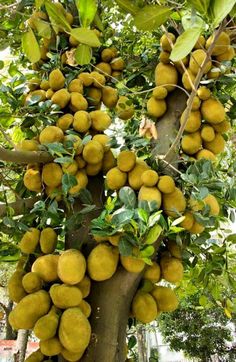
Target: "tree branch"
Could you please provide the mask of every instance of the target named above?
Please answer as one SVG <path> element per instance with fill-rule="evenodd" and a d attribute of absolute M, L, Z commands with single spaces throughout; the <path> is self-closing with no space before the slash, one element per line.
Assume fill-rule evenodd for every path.
<path fill-rule="evenodd" d="M 7 150 L 2 147 L 0 147 L 0 160 L 19 164 L 38 163 L 46 163 L 50 162 L 54 159 L 53 158 L 48 152 L 40 151 L 17 151 Z"/>
<path fill-rule="evenodd" d="M 8 205 L 1 203 L 0 204 L 0 217 L 2 217 L 7 214 L 7 210 L 8 208 L 12 208 L 14 211 L 14 215 L 20 215 L 24 213 L 25 209 L 31 209 L 34 205 L 40 198 L 38 197 L 31 197 L 33 198 L 24 199 L 20 199 L 15 202 L 11 203 L 8 204 Z"/>

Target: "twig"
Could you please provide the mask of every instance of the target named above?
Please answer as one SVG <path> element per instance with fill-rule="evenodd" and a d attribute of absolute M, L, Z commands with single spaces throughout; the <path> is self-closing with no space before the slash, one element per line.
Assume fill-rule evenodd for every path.
<path fill-rule="evenodd" d="M 3 181 L 3 185 L 5 182 L 5 184 L 15 195 L 17 199 L 21 199 L 20 195 L 14 190 L 8 181 L 3 175 L 4 174 L 0 174 L 0 177 Z"/>
<path fill-rule="evenodd" d="M 7 134 L 1 125 L 0 126 L 0 131 L 3 135 L 7 142 L 15 149 L 16 149 L 16 146 L 11 139 Z"/>

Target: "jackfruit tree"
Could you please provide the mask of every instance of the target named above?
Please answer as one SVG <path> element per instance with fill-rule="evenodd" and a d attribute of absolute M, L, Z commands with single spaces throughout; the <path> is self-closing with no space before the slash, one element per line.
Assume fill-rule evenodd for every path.
<path fill-rule="evenodd" d="M 8 295 L 14 306 L 8 319 L 13 330 L 31 330 L 39 340 L 39 349 L 25 361 L 77 361 L 120 362 L 129 360 L 131 343 L 125 332 L 139 323 L 147 324 L 157 319 L 160 314 L 177 310 L 183 285 L 187 295 L 195 284 L 204 298 L 205 293 L 223 309 L 229 319 L 234 311 L 232 293 L 235 289 L 234 268 L 229 268 L 229 261 L 235 237 L 228 229 L 229 218 L 233 222 L 236 190 L 234 176 L 236 170 L 234 125 L 236 92 L 234 66 L 235 27 L 234 23 L 235 1 L 198 0 L 182 2 L 128 1 L 63 0 L 59 2 L 48 0 L 23 1 L 16 2 L 9 0 L 0 9 L 3 21 L 0 36 L 1 49 L 10 52 L 13 60 L 1 61 L 0 158 L 2 191 L 0 209 L 1 261 L 15 261 L 16 269 L 8 283 Z M 217 276 L 221 277 L 216 291 Z"/>

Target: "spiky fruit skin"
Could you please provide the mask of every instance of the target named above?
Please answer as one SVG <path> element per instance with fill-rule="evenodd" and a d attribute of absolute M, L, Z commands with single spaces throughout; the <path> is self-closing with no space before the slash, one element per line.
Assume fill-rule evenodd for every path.
<path fill-rule="evenodd" d="M 158 188 L 162 193 L 167 194 L 171 193 L 175 191 L 175 183 L 174 179 L 170 176 L 166 175 L 160 177 L 157 186 Z"/>
<path fill-rule="evenodd" d="M 229 35 L 225 32 L 221 32 L 218 38 L 215 43 L 212 53 L 213 56 L 218 56 L 226 52 L 230 44 L 230 39 Z M 207 40 L 206 45 L 206 49 L 208 49 L 213 41 L 214 37 L 214 35 L 211 35 Z"/>
<path fill-rule="evenodd" d="M 187 120 L 186 126 L 185 127 L 185 131 L 190 133 L 194 133 L 194 132 L 198 131 L 201 126 L 201 115 L 200 111 L 196 110 L 198 111 L 191 111 Z M 181 117 L 180 121 L 181 125 L 182 125 L 185 119 L 185 117 L 186 111 L 184 111 Z"/>
<path fill-rule="evenodd" d="M 118 263 L 119 258 L 119 254 L 117 248 L 100 243 L 93 249 L 89 255 L 88 260 L 88 271 L 90 278 L 96 281 L 103 281 L 111 278 L 116 271 Z"/>
<path fill-rule="evenodd" d="M 156 171 L 152 170 L 146 170 L 141 176 L 141 181 L 142 181 L 144 186 L 151 187 L 156 185 L 158 181 L 159 177 Z"/>
<path fill-rule="evenodd" d="M 32 266 L 31 271 L 37 273 L 44 282 L 53 282 L 57 280 L 58 278 L 57 270 L 59 255 L 48 254 L 48 255 L 41 256 L 37 258 L 34 262 Z"/>
<path fill-rule="evenodd" d="M 141 259 L 131 256 L 122 256 L 121 254 L 120 259 L 121 263 L 125 270 L 126 269 L 128 272 L 133 273 L 137 273 L 141 272 L 144 268 L 145 266 L 145 262 Z"/>
<path fill-rule="evenodd" d="M 157 86 L 164 86 L 167 90 L 169 92 L 174 90 L 175 89 L 175 85 L 177 85 L 178 79 L 178 73 L 174 66 L 167 64 L 160 63 L 156 66 L 155 71 L 155 82 Z"/>
<path fill-rule="evenodd" d="M 121 187 L 125 186 L 127 179 L 127 174 L 124 172 L 120 171 L 120 170 L 118 167 L 114 167 L 107 172 L 106 177 L 106 183 L 108 188 L 112 190 L 119 190 Z"/>
<path fill-rule="evenodd" d="M 62 142 L 64 137 L 64 135 L 63 131 L 59 127 L 53 126 L 46 126 L 42 131 L 39 136 L 39 140 L 41 144 L 44 144 L 56 142 Z"/>
<path fill-rule="evenodd" d="M 133 117 L 134 113 L 134 107 L 131 100 L 127 97 L 125 96 L 120 96 L 117 102 L 115 109 L 118 117 L 123 120 L 125 121 Z"/>
<path fill-rule="evenodd" d="M 213 161 L 217 160 L 216 159 L 215 154 L 212 152 L 206 149 L 201 149 L 203 150 L 198 151 L 195 156 L 197 160 L 203 159 L 207 159 Z"/>
<path fill-rule="evenodd" d="M 59 278 L 65 283 L 70 285 L 74 285 L 78 283 L 84 278 L 86 269 L 86 262 L 85 258 L 82 253 L 78 250 L 74 249 L 69 249 L 67 250 L 61 254 L 58 260 L 58 265 L 57 270 Z"/>
<path fill-rule="evenodd" d="M 182 280 L 183 276 L 183 267 L 182 263 L 179 259 L 172 257 L 162 257 L 160 263 L 161 267 L 162 277 L 167 281 L 171 283 L 176 283 Z"/>
<path fill-rule="evenodd" d="M 145 280 L 146 279 L 149 280 L 154 283 L 156 283 L 160 281 L 161 276 L 161 272 L 160 265 L 155 262 L 152 262 L 154 263 L 150 266 L 147 266 L 147 267 L 143 276 Z"/>
<path fill-rule="evenodd" d="M 152 97 L 148 100 L 147 105 L 147 111 L 150 116 L 158 118 L 162 116 L 166 111 L 167 110 L 167 106 L 166 103 L 164 99 L 157 99 L 153 97 Z"/>
<path fill-rule="evenodd" d="M 185 134 L 182 139 L 181 145 L 184 152 L 189 155 L 192 155 L 196 153 L 201 149 L 202 145 L 202 141 L 199 130 L 196 132 L 188 134 Z"/>
<path fill-rule="evenodd" d="M 54 69 L 49 75 L 49 80 L 50 88 L 53 90 L 58 90 L 64 87 L 65 82 L 65 78 L 61 71 L 58 69 Z"/>
<path fill-rule="evenodd" d="M 205 148 L 210 151 L 214 154 L 216 155 L 224 151 L 225 145 L 225 141 L 221 134 L 217 133 L 216 132 L 214 140 L 210 142 L 204 142 L 204 148 Z"/>
<path fill-rule="evenodd" d="M 149 323 L 154 320 L 155 320 L 158 314 L 158 311 L 157 306 L 155 300 L 152 296 L 151 294 L 142 292 L 137 292 L 133 299 L 132 304 L 132 313 L 136 319 L 140 321 L 142 323 Z"/>
<path fill-rule="evenodd" d="M 141 200 L 150 201 L 148 202 L 155 201 L 156 203 L 156 205 L 158 209 L 160 208 L 162 200 L 162 196 L 160 191 L 156 188 L 158 187 L 153 187 L 141 186 L 140 191 L 139 189 L 138 199 Z"/>
<path fill-rule="evenodd" d="M 124 172 L 128 172 L 132 170 L 134 168 L 136 161 L 136 156 L 134 152 L 127 150 L 120 152 L 117 158 L 117 165 L 120 170 Z"/>
<path fill-rule="evenodd" d="M 152 292 L 151 293 L 154 298 L 155 299 L 159 310 L 163 312 L 170 312 L 176 310 L 178 306 L 178 300 L 174 292 L 171 288 L 162 286 L 156 286 Z"/>
<path fill-rule="evenodd" d="M 210 98 L 205 101 L 202 102 L 201 108 L 201 112 L 204 119 L 205 120 L 209 123 L 212 124 L 218 124 L 224 121 L 225 117 L 226 116 L 224 107 L 221 102 L 214 98 Z"/>
<path fill-rule="evenodd" d="M 190 70 L 191 70 L 194 75 L 197 75 L 198 72 L 205 60 L 207 55 L 206 56 L 206 52 L 202 49 L 197 49 L 191 53 L 189 65 Z M 206 64 L 203 71 L 203 74 L 207 73 L 211 69 L 212 65 L 212 63 L 210 59 Z"/>
<path fill-rule="evenodd" d="M 174 192 L 167 194 L 163 194 L 163 208 L 165 212 L 168 216 L 177 217 L 185 211 L 186 207 L 186 200 L 181 190 L 176 187 L 174 191 Z"/>

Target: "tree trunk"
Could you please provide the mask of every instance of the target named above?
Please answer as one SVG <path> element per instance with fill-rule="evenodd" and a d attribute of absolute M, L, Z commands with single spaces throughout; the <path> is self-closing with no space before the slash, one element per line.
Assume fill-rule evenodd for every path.
<path fill-rule="evenodd" d="M 138 361 L 141 362 L 147 362 L 146 344 L 146 336 L 144 327 L 141 324 L 137 329 L 137 334 L 138 352 Z"/>

